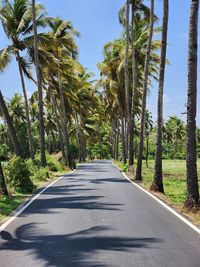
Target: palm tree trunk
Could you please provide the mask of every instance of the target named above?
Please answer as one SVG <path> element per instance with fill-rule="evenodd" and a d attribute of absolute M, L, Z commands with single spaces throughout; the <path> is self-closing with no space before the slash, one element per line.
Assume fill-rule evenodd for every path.
<path fill-rule="evenodd" d="M 127 160 L 126 155 L 126 148 L 125 133 L 125 128 L 124 119 L 122 115 L 121 122 L 121 128 L 122 134 L 121 132 L 122 138 L 122 158 L 123 164 L 126 164 Z"/>
<path fill-rule="evenodd" d="M 113 152 L 112 156 L 115 160 L 116 159 L 117 149 L 117 142 L 118 128 L 117 129 L 118 125 L 118 121 L 117 117 L 116 117 L 113 124 L 113 130 L 114 136 L 113 140 L 114 138 L 113 145 Z"/>
<path fill-rule="evenodd" d="M 32 0 L 32 4 L 33 20 L 34 39 L 34 46 L 35 60 L 36 72 L 38 89 L 39 101 L 38 100 L 39 109 L 39 113 L 40 131 L 40 139 L 41 157 L 41 164 L 44 168 L 46 165 L 45 144 L 45 139 L 44 120 L 43 115 L 44 111 L 43 106 L 43 99 L 42 82 L 40 72 L 41 72 L 39 62 L 38 47 L 38 43 L 37 28 L 36 23 L 35 4 L 35 0 Z"/>
<path fill-rule="evenodd" d="M 25 107 L 26 120 L 27 124 L 28 133 L 28 137 L 29 151 L 31 159 L 34 160 L 35 154 L 34 156 L 33 139 L 31 129 L 31 123 L 29 109 L 28 99 L 26 91 L 24 78 L 23 73 L 22 67 L 21 64 L 21 58 L 18 51 L 16 53 L 16 57 L 18 64 L 19 71 L 21 80 L 23 95 L 24 95 Z"/>
<path fill-rule="evenodd" d="M 114 127 L 115 136 L 114 141 L 114 151 L 113 158 L 116 160 L 118 160 L 119 148 L 119 118 L 117 115 Z"/>
<path fill-rule="evenodd" d="M 135 0 L 132 0 L 132 41 L 131 45 L 132 55 L 132 93 L 131 105 L 130 118 L 129 143 L 129 167 L 133 165 L 134 163 L 134 133 L 135 115 L 135 102 L 137 86 L 137 66 L 135 49 L 134 45 L 135 39 L 135 29 L 134 14 Z"/>
<path fill-rule="evenodd" d="M 143 86 L 142 105 L 142 109 L 140 125 L 139 143 L 138 148 L 138 157 L 136 173 L 136 180 L 142 180 L 142 164 L 143 152 L 144 140 L 145 120 L 146 107 L 147 91 L 148 84 L 149 68 L 151 52 L 152 42 L 153 33 L 154 23 L 154 0 L 151 0 L 150 19 L 150 27 L 148 41 L 146 55 L 145 61 L 144 76 Z"/>
<path fill-rule="evenodd" d="M 84 163 L 86 160 L 86 155 L 87 157 L 86 152 L 86 140 L 84 135 L 82 132 L 82 159 Z"/>
<path fill-rule="evenodd" d="M 146 165 L 148 168 L 148 164 L 149 150 L 149 137 L 147 134 L 146 147 Z"/>
<path fill-rule="evenodd" d="M 128 159 L 129 149 L 129 136 L 130 122 L 129 124 L 130 120 L 128 123 L 127 117 L 124 118 L 124 123 L 125 137 L 125 145 L 126 143 L 125 149 L 126 159 Z"/>
<path fill-rule="evenodd" d="M 97 126 L 98 138 L 99 152 L 100 159 L 102 159 L 102 142 L 100 132 L 100 127 L 99 122 Z"/>
<path fill-rule="evenodd" d="M 4 119 L 8 127 L 8 128 L 10 135 L 11 140 L 14 148 L 15 154 L 20 157 L 23 157 L 22 151 L 17 137 L 16 132 L 13 125 L 12 120 L 10 116 L 1 92 L 1 89 L 0 91 L 0 108 L 2 112 Z"/>
<path fill-rule="evenodd" d="M 66 160 L 67 166 L 72 167 L 71 156 L 70 158 L 69 143 L 69 139 L 68 132 L 67 127 L 68 129 L 67 117 L 66 113 L 65 104 L 64 94 L 61 82 L 60 71 L 58 71 L 58 78 L 59 90 L 61 102 L 61 120 L 62 124 L 63 138 L 65 150 L 66 156 Z"/>
<path fill-rule="evenodd" d="M 186 137 L 187 155 L 186 159 L 187 175 L 187 198 L 185 202 L 185 207 L 190 210 L 196 208 L 194 209 L 199 209 L 199 190 L 198 183 L 197 166 L 196 162 L 197 158 L 196 151 L 196 117 L 197 95 L 197 61 L 198 55 L 197 57 L 198 45 L 198 18 L 199 4 L 199 0 L 191 0 L 190 15 L 189 33 L 188 62 L 188 90 L 187 113 L 187 132 Z"/>
<path fill-rule="evenodd" d="M 62 136 L 61 127 L 58 115 L 57 108 L 57 104 L 55 96 L 53 93 L 54 92 L 49 93 L 51 94 L 52 104 L 55 116 L 57 128 L 59 136 L 60 145 L 62 153 L 63 159 L 66 160 L 65 150 L 64 149 L 63 138 Z M 66 162 L 65 162 L 66 164 L 68 163 Z"/>
<path fill-rule="evenodd" d="M 2 191 L 4 195 L 9 196 L 8 190 L 7 187 L 5 178 L 2 167 L 1 163 L 1 159 L 0 162 L 0 184 Z"/>
<path fill-rule="evenodd" d="M 79 127 L 79 123 L 77 113 L 75 113 L 75 120 L 76 134 L 77 141 L 78 147 L 78 158 L 80 163 L 82 161 L 82 157 L 80 156 L 82 156 L 81 149 L 81 141 Z"/>
<path fill-rule="evenodd" d="M 119 133 L 120 135 L 119 130 L 119 118 L 117 118 L 117 130 L 116 145 L 116 154 L 115 157 L 117 161 L 119 157 Z"/>
<path fill-rule="evenodd" d="M 163 12 L 163 16 L 162 37 L 161 55 L 160 70 L 159 79 L 158 100 L 157 123 L 157 127 L 156 146 L 155 161 L 154 178 L 153 182 L 151 186 L 151 190 L 156 191 L 163 193 L 164 193 L 163 181 L 162 164 L 162 147 L 163 125 L 163 91 L 164 87 L 165 67 L 166 61 L 167 39 L 168 26 L 169 6 L 169 0 L 164 0 Z"/>
<path fill-rule="evenodd" d="M 129 6 L 130 0 L 126 0 L 126 23 L 125 27 L 126 35 L 126 42 L 125 61 L 125 66 L 124 70 L 125 80 L 125 87 L 126 105 L 126 112 L 127 110 L 126 117 L 127 126 L 126 137 L 127 148 L 126 151 L 128 156 L 129 146 L 129 140 L 130 122 L 131 118 L 130 109 L 130 99 L 129 80 L 129 20 L 130 10 Z"/>

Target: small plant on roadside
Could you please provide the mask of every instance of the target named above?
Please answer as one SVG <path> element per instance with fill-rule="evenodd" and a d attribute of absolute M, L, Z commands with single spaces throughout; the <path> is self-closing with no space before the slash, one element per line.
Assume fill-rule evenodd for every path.
<path fill-rule="evenodd" d="M 129 166 L 127 162 L 123 167 L 122 171 L 125 172 L 127 172 L 129 168 Z"/>
<path fill-rule="evenodd" d="M 14 156 L 10 161 L 7 167 L 8 174 L 10 185 L 14 187 L 17 191 L 30 193 L 32 192 L 34 188 L 34 184 L 32 182 L 30 178 L 31 173 L 27 164 L 25 160 L 19 157 Z"/>

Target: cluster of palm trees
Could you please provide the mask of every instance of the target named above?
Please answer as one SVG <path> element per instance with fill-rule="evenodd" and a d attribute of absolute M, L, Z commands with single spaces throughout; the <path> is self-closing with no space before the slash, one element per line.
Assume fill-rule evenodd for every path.
<path fill-rule="evenodd" d="M 106 44 L 103 51 L 104 59 L 98 66 L 102 76 L 95 85 L 91 75 L 78 61 L 78 48 L 75 40 L 79 35 L 70 22 L 62 19 L 49 17 L 44 7 L 33 0 L 4 0 L 0 12 L 0 19 L 5 33 L 9 41 L 9 45 L 0 51 L 0 72 L 6 71 L 6 67 L 14 57 L 18 65 L 23 97 L 15 95 L 10 103 L 6 102 L 0 90 L 0 115 L 6 123 L 0 129 L 0 135 L 4 137 L 0 143 L 8 144 L 9 149 L 20 157 L 31 157 L 34 162 L 36 152 L 40 151 L 41 159 L 41 166 L 46 166 L 46 149 L 50 152 L 61 150 L 64 162 L 68 167 L 73 168 L 74 150 L 78 150 L 78 161 L 84 161 L 88 155 L 93 159 L 93 151 L 101 158 L 111 155 L 117 159 L 121 157 L 122 161 L 134 172 L 136 181 L 142 180 L 142 167 L 146 140 L 146 161 L 148 165 L 149 140 L 153 127 L 152 117 L 146 106 L 148 92 L 154 80 L 158 80 L 158 92 L 157 117 L 155 131 L 155 169 L 151 189 L 164 193 L 162 168 L 163 148 L 163 141 L 168 140 L 168 144 L 173 142 L 174 150 L 178 150 L 180 142 L 186 141 L 187 183 L 187 198 L 184 206 L 190 209 L 199 208 L 199 195 L 196 159 L 196 119 L 197 83 L 197 53 L 199 0 L 191 0 L 191 6 L 188 57 L 188 87 L 187 126 L 186 137 L 182 138 L 180 131 L 185 132 L 185 125 L 176 118 L 171 118 L 167 125 L 163 123 L 163 98 L 167 46 L 168 21 L 169 13 L 169 0 L 163 0 L 163 14 L 162 27 L 154 27 L 158 19 L 154 12 L 154 0 L 150 0 L 150 7 L 145 6 L 142 0 L 127 0 L 119 12 L 119 20 L 124 30 L 122 37 Z M 28 100 L 26 84 L 28 78 L 38 87 L 35 93 Z M 6 194 L 7 190 L 0 161 L 1 190 Z M 153 34 L 161 32 L 161 40 L 156 40 Z M 35 75 L 31 74 L 34 68 Z M 25 139 L 23 146 L 21 140 Z"/>
<path fill-rule="evenodd" d="M 137 155 L 137 164 L 135 172 L 135 179 L 139 181 L 142 180 L 142 166 L 144 155 L 144 140 L 146 136 L 148 148 L 148 130 L 146 125 L 147 115 L 146 103 L 148 91 L 153 79 L 158 81 L 157 123 L 156 128 L 155 155 L 155 162 L 154 175 L 151 187 L 151 190 L 164 193 L 162 165 L 163 151 L 163 139 L 168 132 L 163 132 L 164 128 L 163 117 L 163 103 L 165 70 L 167 49 L 168 20 L 169 16 L 169 0 L 163 0 L 163 15 L 161 40 L 155 40 L 152 35 L 161 29 L 154 26 L 157 18 L 154 12 L 154 0 L 150 0 L 150 7 L 145 6 L 141 0 L 127 0 L 119 12 L 119 19 L 124 28 L 124 33 L 122 38 L 106 44 L 104 48 L 104 61 L 98 65 L 102 76 L 98 84 L 104 88 L 104 96 L 108 111 L 110 115 L 110 121 L 113 129 L 115 149 L 114 157 L 119 157 L 118 150 L 118 143 L 119 137 L 121 137 L 122 151 L 122 159 L 123 163 L 127 163 L 130 169 L 134 169 L 134 159 Z M 198 11 L 200 1 L 192 0 L 191 5 L 189 40 L 188 89 L 187 122 L 187 133 L 186 138 L 187 148 L 186 152 L 187 172 L 187 198 L 185 203 L 185 207 L 191 209 L 199 207 L 199 197 L 196 158 L 196 117 L 197 65 Z M 183 142 L 185 140 L 180 138 L 181 133 L 175 131 L 176 127 L 184 131 L 183 126 L 181 121 L 176 119 L 177 125 L 173 129 L 173 137 Z M 176 142 L 174 149 L 179 145 Z M 138 145 L 136 143 L 139 138 Z"/>
<path fill-rule="evenodd" d="M 0 10 L 0 19 L 5 33 L 9 41 L 9 45 L 0 51 L 0 68 L 1 72 L 5 72 L 8 65 L 14 57 L 18 65 L 23 97 L 23 101 L 19 96 L 15 96 L 19 109 L 21 104 L 22 115 L 18 117 L 18 124 L 22 120 L 25 124 L 26 133 L 24 141 L 19 141 L 20 135 L 12 113 L 12 108 L 9 108 L 0 90 L 0 113 L 6 124 L 6 128 L 9 133 L 9 139 L 12 143 L 13 152 L 18 156 L 24 158 L 30 156 L 34 161 L 36 152 L 40 151 L 41 155 L 41 166 L 45 167 L 46 163 L 45 152 L 47 148 L 47 137 L 52 136 L 53 142 L 57 139 L 66 165 L 73 169 L 74 161 L 72 156 L 71 143 L 75 139 L 78 147 L 79 161 L 86 159 L 86 145 L 93 142 L 98 139 L 97 128 L 94 123 L 98 120 L 100 115 L 99 110 L 102 104 L 97 95 L 91 79 L 92 75 L 78 61 L 78 48 L 76 44 L 76 37 L 80 36 L 69 21 L 58 18 L 48 17 L 45 8 L 40 4 L 26 0 L 19 0 L 11 1 L 5 0 Z M 37 91 L 33 93 L 32 97 L 28 100 L 26 85 L 27 78 L 32 80 L 37 87 Z M 28 151 L 22 146 L 28 139 Z M 34 135 L 35 127 L 37 133 L 37 139 Z M 32 73 L 35 65 L 35 77 Z M 5 181 L 1 172 L 1 181 Z"/>

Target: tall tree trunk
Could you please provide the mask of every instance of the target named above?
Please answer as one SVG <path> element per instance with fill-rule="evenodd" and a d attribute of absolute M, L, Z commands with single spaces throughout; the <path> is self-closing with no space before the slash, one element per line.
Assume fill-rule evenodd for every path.
<path fill-rule="evenodd" d="M 113 124 L 114 141 L 113 144 L 113 153 L 112 157 L 115 159 L 116 159 L 117 149 L 117 142 L 118 128 L 118 118 L 116 117 Z"/>
<path fill-rule="evenodd" d="M 78 158 L 80 163 L 82 160 L 82 156 L 81 149 L 82 151 L 81 144 L 81 140 L 79 128 L 79 123 L 77 113 L 75 113 L 75 121 L 76 131 L 76 135 L 78 147 Z"/>
<path fill-rule="evenodd" d="M 126 0 L 126 22 L 125 26 L 126 36 L 126 43 L 125 62 L 125 66 L 124 70 L 125 80 L 125 88 L 126 106 L 126 120 L 128 127 L 127 126 L 126 136 L 127 150 L 126 148 L 127 155 L 129 151 L 129 136 L 131 115 L 130 112 L 130 99 L 129 80 L 129 22 L 130 8 L 129 3 L 130 5 L 130 0 Z"/>
<path fill-rule="evenodd" d="M 17 137 L 16 132 L 13 125 L 12 120 L 10 116 L 7 108 L 2 94 L 0 89 L 0 108 L 2 112 L 4 119 L 8 127 L 8 128 L 10 135 L 11 140 L 14 148 L 15 154 L 20 157 L 23 157 L 22 151 Z"/>
<path fill-rule="evenodd" d="M 122 134 L 121 132 L 122 138 L 122 158 L 123 164 L 126 164 L 127 160 L 126 155 L 126 147 L 125 128 L 124 119 L 122 115 L 121 122 L 121 128 Z"/>
<path fill-rule="evenodd" d="M 197 62 L 198 55 L 197 57 L 198 47 L 198 20 L 199 4 L 199 0 L 191 0 L 190 14 L 189 33 L 188 59 L 188 89 L 187 112 L 187 132 L 186 137 L 187 155 L 186 159 L 187 175 L 187 198 L 185 202 L 185 207 L 189 209 L 195 209 L 193 208 L 199 209 L 199 190 L 198 183 L 197 166 L 196 162 L 197 158 L 196 151 L 196 117 L 197 95 Z"/>
<path fill-rule="evenodd" d="M 86 160 L 86 155 L 87 157 L 86 152 L 86 140 L 84 135 L 82 132 L 82 158 L 84 163 Z"/>
<path fill-rule="evenodd" d="M 33 139 L 31 129 L 31 124 L 29 108 L 27 93 L 26 91 L 24 77 L 22 68 L 21 63 L 21 58 L 18 51 L 16 53 L 16 57 L 18 64 L 19 71 L 21 80 L 23 94 L 24 98 L 25 108 L 26 121 L 27 123 L 28 137 L 29 151 L 31 159 L 34 160 L 35 156 L 34 154 Z"/>
<path fill-rule="evenodd" d="M 161 56 L 160 68 L 159 79 L 158 100 L 157 123 L 157 129 L 156 144 L 155 163 L 154 178 L 153 182 L 151 186 L 151 190 L 156 191 L 163 193 L 164 193 L 163 181 L 162 164 L 162 147 L 163 125 L 163 93 L 164 85 L 165 69 L 166 61 L 167 39 L 168 27 L 169 5 L 169 0 L 164 0 L 163 11 L 163 16 L 162 35 Z"/>
<path fill-rule="evenodd" d="M 58 71 L 58 78 L 59 90 L 61 102 L 61 119 L 62 123 L 63 137 L 64 144 L 66 156 L 66 162 L 67 164 L 71 169 L 72 165 L 70 153 L 69 140 L 68 129 L 67 116 L 65 107 L 65 103 L 64 94 L 61 82 L 60 71 Z"/>
<path fill-rule="evenodd" d="M 117 118 L 117 132 L 116 147 L 116 152 L 115 157 L 117 161 L 119 157 L 119 133 L 120 135 L 119 128 L 119 118 Z"/>
<path fill-rule="evenodd" d="M 102 159 L 102 143 L 100 131 L 100 127 L 99 122 L 97 128 L 98 133 L 98 137 L 99 149 L 100 159 Z"/>
<path fill-rule="evenodd" d="M 148 168 L 148 164 L 149 150 L 149 135 L 147 135 L 146 144 L 146 165 Z"/>
<path fill-rule="evenodd" d="M 43 115 L 44 111 L 43 106 L 43 93 L 42 88 L 41 71 L 39 63 L 38 46 L 38 39 L 37 32 L 36 19 L 35 4 L 35 0 L 32 0 L 32 4 L 33 20 L 34 39 L 34 46 L 35 60 L 36 72 L 38 89 L 39 101 L 38 100 L 39 109 L 39 113 L 40 131 L 40 140 L 41 158 L 41 164 L 44 168 L 46 165 L 45 144 L 45 137 L 44 120 Z"/>
<path fill-rule="evenodd" d="M 0 161 L 0 184 L 3 194 L 9 196 L 8 190 L 7 187 L 5 178 L 2 167 L 1 163 L 1 159 Z"/>
<path fill-rule="evenodd" d="M 132 23 L 131 21 L 132 27 L 132 41 L 131 45 L 132 55 L 132 93 L 131 106 L 130 117 L 129 142 L 129 166 L 132 166 L 134 163 L 134 133 L 135 115 L 135 102 L 137 86 L 137 66 L 135 49 L 134 45 L 135 41 L 135 25 L 134 16 L 135 0 L 132 0 Z"/>
<path fill-rule="evenodd" d="M 57 108 L 57 104 L 55 96 L 52 91 L 51 93 L 50 91 L 52 102 L 52 104 L 55 116 L 57 128 L 59 136 L 60 145 L 62 153 L 63 159 L 66 160 L 66 157 L 64 147 L 63 139 L 61 129 L 61 127 L 58 114 Z M 68 163 L 66 162 L 65 162 L 66 164 Z"/>
<path fill-rule="evenodd" d="M 142 105 L 142 109 L 140 125 L 139 143 L 138 148 L 138 157 L 136 173 L 136 180 L 142 180 L 142 167 L 143 151 L 144 141 L 145 121 L 146 106 L 147 92 L 148 84 L 149 68 L 151 52 L 152 42 L 153 33 L 154 23 L 154 0 L 151 0 L 150 19 L 150 27 L 148 41 L 146 55 L 145 61 L 144 76 L 143 86 Z"/>
<path fill-rule="evenodd" d="M 117 114 L 114 127 L 115 128 L 114 130 L 115 134 L 114 143 L 114 153 L 113 158 L 116 160 L 118 160 L 119 148 L 119 117 Z"/>

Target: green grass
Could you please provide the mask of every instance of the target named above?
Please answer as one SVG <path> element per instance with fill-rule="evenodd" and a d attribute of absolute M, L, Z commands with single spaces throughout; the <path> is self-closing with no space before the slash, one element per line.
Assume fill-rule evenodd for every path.
<path fill-rule="evenodd" d="M 184 202 L 186 197 L 186 164 L 184 160 L 163 160 L 163 172 L 164 180 L 163 178 L 165 192 L 166 196 L 171 200 L 172 204 L 177 205 L 183 205 Z M 143 180 L 141 184 L 146 188 L 149 189 L 152 182 L 152 180 L 154 172 L 154 161 L 150 160 L 148 168 L 144 162 L 143 167 Z M 200 176 L 200 160 L 198 160 L 198 172 Z"/>
<path fill-rule="evenodd" d="M 22 196 L 18 195 L 20 196 L 8 197 L 4 196 L 0 196 L 0 220 L 4 219 L 7 215 L 8 215 L 15 209 L 25 200 L 27 196 Z"/>
<path fill-rule="evenodd" d="M 200 215 L 198 212 L 197 214 L 189 213 L 183 209 L 183 205 L 186 198 L 186 164 L 184 160 L 163 160 L 163 181 L 164 185 L 165 195 L 159 194 L 155 194 L 161 198 L 168 203 L 191 218 L 195 223 L 200 224 Z M 143 170 L 142 175 L 143 179 L 141 183 L 140 183 L 145 189 L 149 190 L 151 185 L 154 173 L 154 161 L 150 159 L 148 167 L 146 165 L 143 161 Z M 120 169 L 123 170 L 124 165 L 120 162 L 115 162 Z M 200 178 L 200 159 L 197 163 L 198 169 L 198 174 Z M 127 172 L 127 175 L 132 179 L 134 179 L 134 174 Z"/>

